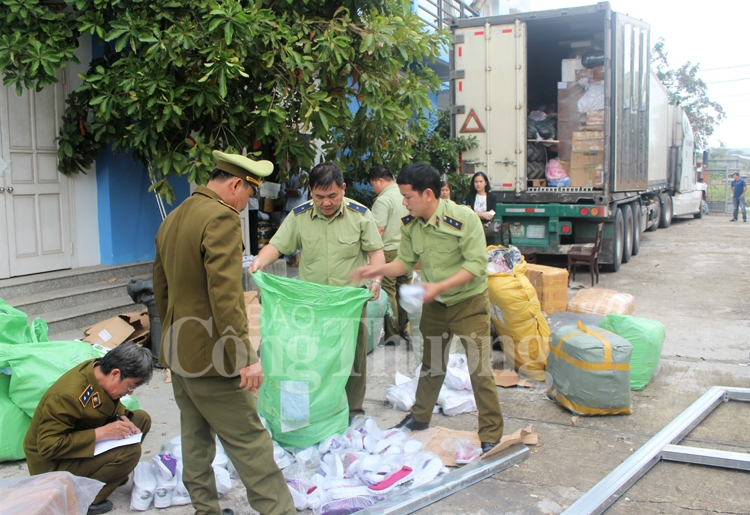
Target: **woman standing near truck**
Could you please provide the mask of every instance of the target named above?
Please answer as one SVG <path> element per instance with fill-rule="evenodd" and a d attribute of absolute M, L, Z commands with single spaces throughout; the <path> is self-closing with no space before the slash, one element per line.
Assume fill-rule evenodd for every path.
<path fill-rule="evenodd" d="M 497 202 L 495 196 L 491 191 L 487 176 L 482 172 L 476 172 L 472 178 L 470 186 L 470 192 L 463 203 L 476 212 L 480 219 L 485 224 L 493 219 L 495 214 L 494 208 Z"/>

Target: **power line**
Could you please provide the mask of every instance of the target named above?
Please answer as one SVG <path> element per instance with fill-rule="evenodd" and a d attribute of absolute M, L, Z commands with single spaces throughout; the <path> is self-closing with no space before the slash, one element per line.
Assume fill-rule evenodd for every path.
<path fill-rule="evenodd" d="M 741 81 L 750 80 L 750 77 L 746 78 L 732 79 L 729 80 L 715 81 L 706 82 L 706 84 L 714 84 L 732 82 Z"/>
<path fill-rule="evenodd" d="M 741 65 L 724 67 L 713 68 L 700 70 L 701 72 L 716 71 L 730 69 L 742 68 L 746 67 L 750 67 L 750 63 L 745 65 Z"/>

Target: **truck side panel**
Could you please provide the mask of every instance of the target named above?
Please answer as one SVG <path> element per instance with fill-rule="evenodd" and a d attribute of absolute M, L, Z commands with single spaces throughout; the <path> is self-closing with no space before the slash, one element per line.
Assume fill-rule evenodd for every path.
<path fill-rule="evenodd" d="M 650 87 L 651 95 L 649 107 L 649 137 L 648 182 L 650 187 L 663 187 L 667 186 L 668 153 L 670 138 L 668 133 L 671 125 L 670 107 L 668 103 L 668 96 L 666 90 L 657 77 L 652 77 Z"/>

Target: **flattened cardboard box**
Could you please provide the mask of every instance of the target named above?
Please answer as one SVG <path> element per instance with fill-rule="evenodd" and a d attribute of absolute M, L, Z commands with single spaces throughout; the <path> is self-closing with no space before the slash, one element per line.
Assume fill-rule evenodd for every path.
<path fill-rule="evenodd" d="M 147 309 L 140 312 L 126 313 L 103 321 L 93 325 L 84 331 L 85 336 L 82 340 L 94 344 L 99 344 L 109 348 L 113 348 L 123 343 L 131 342 L 143 345 L 150 335 L 150 325 Z"/>

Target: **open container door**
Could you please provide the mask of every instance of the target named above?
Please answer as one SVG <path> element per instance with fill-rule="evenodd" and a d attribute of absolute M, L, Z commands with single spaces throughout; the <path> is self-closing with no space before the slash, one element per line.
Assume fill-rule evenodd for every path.
<path fill-rule="evenodd" d="M 462 153 L 462 171 L 468 174 L 483 172 L 488 176 L 493 191 L 520 191 L 525 188 L 526 166 L 526 38 L 525 23 L 516 20 L 516 23 L 490 26 L 489 22 L 481 27 L 454 28 L 454 45 L 452 57 L 453 133 L 457 136 L 477 136 L 480 147 Z"/>
<path fill-rule="evenodd" d="M 615 32 L 613 40 L 614 57 L 615 93 L 614 105 L 616 150 L 614 157 L 612 192 L 618 192 L 645 190 L 648 186 L 648 159 L 649 125 L 648 112 L 650 71 L 650 31 L 647 23 L 613 12 Z"/>

